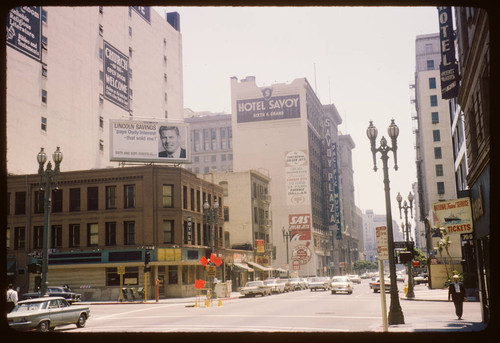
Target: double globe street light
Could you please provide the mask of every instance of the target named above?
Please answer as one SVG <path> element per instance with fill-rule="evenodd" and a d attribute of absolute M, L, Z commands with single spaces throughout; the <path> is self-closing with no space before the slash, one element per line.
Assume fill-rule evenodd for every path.
<path fill-rule="evenodd" d="M 374 171 L 377 172 L 376 159 L 377 152 L 381 153 L 381 158 L 383 165 L 386 212 L 387 227 L 388 257 L 390 274 L 390 284 L 391 282 L 390 293 L 391 303 L 387 322 L 391 325 L 404 324 L 404 316 L 399 301 L 395 266 L 394 247 L 391 206 L 390 203 L 390 192 L 388 166 L 389 152 L 393 151 L 394 161 L 394 169 L 398 170 L 397 161 L 397 138 L 399 134 L 399 129 L 392 119 L 388 129 L 388 135 L 391 140 L 392 146 L 388 146 L 386 138 L 382 135 L 379 148 L 376 147 L 376 139 L 379 132 L 371 120 L 366 132 L 371 144 L 371 150 L 373 155 Z"/>
<path fill-rule="evenodd" d="M 56 167 L 52 171 L 52 163 L 49 161 L 45 170 L 44 169 L 45 162 L 47 161 L 47 157 L 43 147 L 37 155 L 37 160 L 39 164 L 38 175 L 40 176 L 39 183 L 39 189 L 40 191 L 44 190 L 44 220 L 43 239 L 42 262 L 41 296 L 46 296 L 48 293 L 48 279 L 47 281 L 48 267 L 49 241 L 50 208 L 51 210 L 51 196 L 52 180 L 54 180 L 54 189 L 58 190 L 58 175 L 60 171 L 60 164 L 63 158 L 63 155 L 58 146 L 52 157 Z"/>
<path fill-rule="evenodd" d="M 402 210 L 404 211 L 405 217 L 405 221 L 403 225 L 403 232 L 406 232 L 407 249 L 410 249 L 407 247 L 411 247 L 411 256 L 413 256 L 413 246 L 409 244 L 411 240 L 410 235 L 410 230 L 411 226 L 408 220 L 408 208 L 411 214 L 411 218 L 413 218 L 412 210 L 413 206 L 413 200 L 414 198 L 411 192 L 409 194 L 407 198 L 409 203 L 409 206 L 406 200 L 403 203 L 403 205 L 401 205 L 403 199 L 399 191 L 396 199 L 398 202 L 400 214 L 400 219 L 402 219 Z M 408 287 L 406 297 L 409 298 L 415 298 L 413 282 L 412 259 L 408 263 Z"/>

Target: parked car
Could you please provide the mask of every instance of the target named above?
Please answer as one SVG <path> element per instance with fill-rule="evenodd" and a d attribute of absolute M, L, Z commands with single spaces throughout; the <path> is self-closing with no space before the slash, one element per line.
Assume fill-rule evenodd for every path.
<path fill-rule="evenodd" d="M 309 287 L 309 283 L 307 278 L 298 278 L 302 281 L 301 282 L 303 289 L 307 289 Z"/>
<path fill-rule="evenodd" d="M 354 283 L 360 284 L 361 283 L 361 279 L 359 275 L 348 275 L 348 278 Z"/>
<path fill-rule="evenodd" d="M 72 292 L 70 288 L 66 287 L 48 286 L 48 296 L 56 296 L 65 298 L 69 303 L 72 303 L 81 301 L 81 294 Z M 33 292 L 29 293 L 22 294 L 22 299 L 25 300 L 39 298 L 42 294 L 39 292 Z"/>
<path fill-rule="evenodd" d="M 377 280 L 377 277 L 371 277 L 371 279 L 369 283 L 370 289 L 374 288 L 373 287 L 373 283 Z"/>
<path fill-rule="evenodd" d="M 70 324 L 74 324 L 79 328 L 83 328 L 90 315 L 90 309 L 88 305 L 71 305 L 64 297 L 44 297 L 33 299 L 20 301 L 12 311 L 7 316 L 8 323 L 11 328 L 22 331 L 36 329 L 43 332 L 54 329 L 57 326 Z"/>
<path fill-rule="evenodd" d="M 427 283 L 428 281 L 428 280 L 427 276 L 423 275 L 418 275 L 413 278 L 414 283 L 418 285 L 418 284 L 423 283 Z"/>
<path fill-rule="evenodd" d="M 353 285 L 352 281 L 346 276 L 334 276 L 333 278 L 332 276 L 331 287 L 331 294 L 335 294 L 338 292 L 347 292 L 348 294 L 352 294 L 354 286 Z"/>
<path fill-rule="evenodd" d="M 245 296 L 254 296 L 258 294 L 261 294 L 262 296 L 271 295 L 271 286 L 264 284 L 264 281 L 250 281 L 245 284 L 245 286 L 240 289 L 240 293 Z"/>
<path fill-rule="evenodd" d="M 284 279 L 277 279 L 278 283 L 283 283 L 284 285 L 285 292 L 293 291 L 293 287 L 290 281 L 290 279 L 286 278 L 282 278 Z"/>
<path fill-rule="evenodd" d="M 274 293 L 284 293 L 285 291 L 285 283 L 281 282 L 278 281 L 280 280 L 274 279 L 269 279 L 264 281 L 264 284 L 271 287 L 271 292 Z"/>
<path fill-rule="evenodd" d="M 305 288 L 300 278 L 291 278 L 290 281 L 291 286 L 292 290 L 301 290 Z"/>
<path fill-rule="evenodd" d="M 309 281 L 309 289 L 312 291 L 316 291 L 319 289 L 326 291 L 330 288 L 330 279 L 327 277 L 311 277 Z"/>
<path fill-rule="evenodd" d="M 380 291 L 381 287 L 380 283 L 380 279 L 378 276 L 374 282 L 373 281 L 372 288 L 374 293 L 376 293 Z M 391 285 L 390 278 L 388 277 L 384 277 L 384 281 L 385 289 L 386 292 L 390 291 Z"/>

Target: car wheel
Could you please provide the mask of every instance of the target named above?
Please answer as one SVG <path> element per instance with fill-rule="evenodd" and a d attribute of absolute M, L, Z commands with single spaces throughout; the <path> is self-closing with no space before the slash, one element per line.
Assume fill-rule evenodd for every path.
<path fill-rule="evenodd" d="M 379 292 L 375 289 L 373 289 L 373 292 L 375 293 Z"/>
<path fill-rule="evenodd" d="M 37 329 L 39 330 L 37 331 L 43 332 L 47 332 L 49 330 L 50 324 L 49 326 L 49 321 L 43 321 L 41 322 L 40 322 Z"/>
<path fill-rule="evenodd" d="M 349 295 L 353 293 L 354 292 L 350 291 L 348 293 Z"/>
<path fill-rule="evenodd" d="M 87 319 L 85 314 L 80 314 L 80 315 L 76 324 L 76 325 L 78 328 L 82 328 L 85 327 L 86 323 L 86 319 Z"/>
<path fill-rule="evenodd" d="M 332 290 L 331 293 L 332 294 L 336 294 L 336 291 Z"/>

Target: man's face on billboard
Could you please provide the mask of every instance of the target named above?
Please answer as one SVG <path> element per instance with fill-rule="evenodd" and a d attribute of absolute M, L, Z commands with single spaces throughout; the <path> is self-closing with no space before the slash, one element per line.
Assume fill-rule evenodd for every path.
<path fill-rule="evenodd" d="M 161 136 L 162 144 L 164 148 L 168 153 L 172 153 L 176 151 L 180 145 L 179 138 L 175 130 L 171 129 L 167 129 L 169 130 L 162 130 L 161 132 Z"/>

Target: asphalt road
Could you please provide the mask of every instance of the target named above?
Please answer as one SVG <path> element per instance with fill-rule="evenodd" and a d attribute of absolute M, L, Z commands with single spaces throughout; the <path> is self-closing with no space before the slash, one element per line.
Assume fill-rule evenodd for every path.
<path fill-rule="evenodd" d="M 383 332 L 383 326 L 380 293 L 373 293 L 368 284 L 368 280 L 362 280 L 361 284 L 356 284 L 353 294 L 333 294 L 329 291 L 313 291 L 305 290 L 263 297 L 247 298 L 233 298 L 222 301 L 222 306 L 216 301 L 208 308 L 201 304 L 196 308 L 192 302 L 166 302 L 139 304 L 124 304 L 92 305 L 90 318 L 85 328 L 77 329 L 74 325 L 57 328 L 56 331 L 81 333 L 86 332 L 229 332 L 365 332 Z M 467 329 L 469 323 L 481 321 L 479 303 L 464 303 L 464 321 L 457 321 L 454 312 L 453 304 L 445 301 L 406 301 L 400 301 L 406 325 L 390 326 L 389 331 L 417 331 L 422 329 L 430 331 L 454 331 Z M 398 287 L 401 293 L 404 284 L 398 282 Z M 390 297 L 387 292 L 387 309 L 389 309 Z"/>

